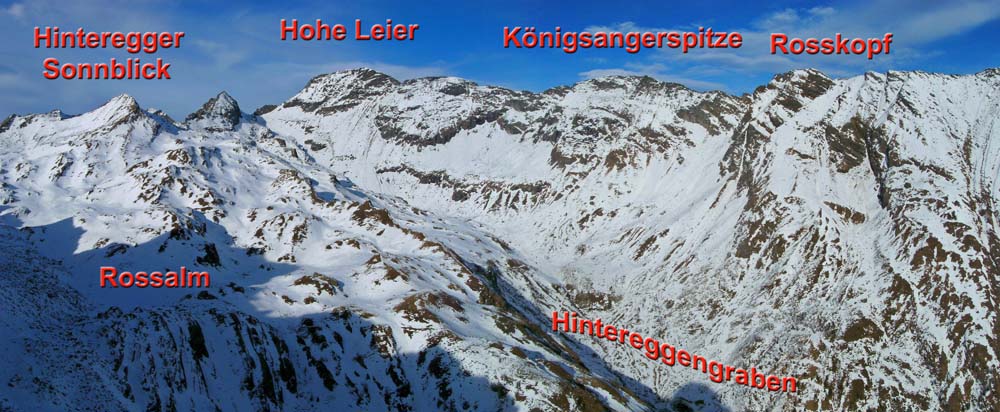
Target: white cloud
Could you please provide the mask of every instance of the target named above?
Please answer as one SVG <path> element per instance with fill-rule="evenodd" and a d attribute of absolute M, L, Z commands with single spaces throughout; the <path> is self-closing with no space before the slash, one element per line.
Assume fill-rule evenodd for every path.
<path fill-rule="evenodd" d="M 814 7 L 808 11 L 810 15 L 817 16 L 827 16 L 835 14 L 835 9 L 831 7 Z"/>
<path fill-rule="evenodd" d="M 928 44 L 979 26 L 1000 17 L 1000 3 L 996 0 L 974 0 L 920 3 L 898 0 L 874 0 L 837 8 L 820 6 L 804 9 L 789 8 L 760 16 L 746 27 L 713 27 L 719 31 L 739 31 L 743 37 L 743 45 L 738 49 L 696 49 L 684 54 L 677 50 L 665 48 L 651 56 L 650 62 L 665 63 L 666 67 L 655 72 L 659 77 L 676 76 L 691 82 L 703 82 L 708 69 L 716 76 L 724 74 L 769 74 L 807 67 L 817 68 L 833 76 L 852 75 L 868 70 L 884 70 L 939 55 L 940 51 L 927 48 Z M 770 37 L 772 33 L 784 33 L 791 37 L 831 37 L 840 32 L 846 37 L 880 38 L 889 32 L 894 33 L 891 54 L 879 55 L 870 61 L 867 56 L 847 55 L 796 55 L 770 54 Z M 612 25 L 587 27 L 587 31 L 689 31 L 693 29 L 641 27 L 631 21 Z M 584 73 L 605 73 L 614 70 L 637 72 L 634 68 L 592 70 Z M 683 74 L 691 72 L 693 79 Z"/>
<path fill-rule="evenodd" d="M 10 73 L 0 72 L 0 87 L 6 87 L 15 86 L 23 82 L 19 75 L 15 73 Z"/>
<path fill-rule="evenodd" d="M 217 42 L 200 39 L 196 39 L 192 41 L 198 49 L 211 58 L 219 69 L 226 70 L 247 59 L 250 55 L 250 53 L 240 48 L 235 47 Z"/>
<path fill-rule="evenodd" d="M 796 9 L 786 9 L 781 11 L 770 14 L 763 19 L 760 24 L 761 26 L 770 27 L 783 26 L 796 24 L 802 20 Z"/>
<path fill-rule="evenodd" d="M 1 11 L 5 14 L 7 14 L 19 19 L 24 17 L 26 10 L 24 4 L 20 3 L 14 3 Z"/>
<path fill-rule="evenodd" d="M 1000 17 L 1000 1 L 975 1 L 961 3 L 951 2 L 947 4 L 941 3 L 939 8 L 907 16 L 902 22 L 899 32 L 899 36 L 904 36 L 912 41 L 921 43 L 933 41 L 963 32 Z"/>

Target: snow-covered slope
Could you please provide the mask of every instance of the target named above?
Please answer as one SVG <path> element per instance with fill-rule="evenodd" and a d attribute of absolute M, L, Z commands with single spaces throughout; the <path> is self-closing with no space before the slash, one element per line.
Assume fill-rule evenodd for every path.
<path fill-rule="evenodd" d="M 605 77 L 536 94 L 485 86 L 454 78 L 427 78 L 401 82 L 367 68 L 318 76 L 285 103 L 246 114 L 223 92 L 180 123 L 123 95 L 92 112 L 72 117 L 58 112 L 9 118 L 0 125 L 0 196 L 4 228 L 4 259 L 29 261 L 47 280 L 26 290 L 22 269 L 4 269 L 3 306 L 30 305 L 13 312 L 4 348 L 19 353 L 40 339 L 53 349 L 27 354 L 2 368 L 9 389 L 1 404 L 15 408 L 44 399 L 54 410 L 90 405 L 120 409 L 239 409 L 309 410 L 324 404 L 380 410 L 502 409 L 727 410 L 994 410 L 1000 406 L 998 295 L 1000 164 L 1000 70 L 965 77 L 902 71 L 835 80 L 811 69 L 782 74 L 747 96 L 703 93 L 644 77 Z M 711 383 L 701 371 L 663 365 L 619 344 L 549 331 L 554 309 L 603 319 L 720 361 L 798 378 L 797 393 L 772 393 L 728 383 Z M 98 288 L 98 266 L 153 268 L 200 267 L 212 271 L 212 287 L 204 291 Z M 71 352 L 82 366 L 67 374 L 31 365 L 55 365 Z M 57 299 L 20 298 L 35 288 L 51 288 Z M 107 396 L 86 396 L 95 387 Z"/>
<path fill-rule="evenodd" d="M 473 224 L 409 206 L 400 200 L 369 194 L 314 161 L 305 148 L 268 130 L 256 118 L 240 113 L 233 99 L 221 93 L 181 125 L 160 114 L 142 112 L 132 98 L 122 95 L 95 111 L 71 118 L 58 113 L 12 118 L 3 131 L 4 212 L 3 265 L 5 328 L 4 349 L 24 355 L 3 361 L 4 407 L 19 410 L 41 404 L 43 409 L 162 410 L 314 410 L 322 406 L 384 410 L 548 409 L 608 407 L 643 410 L 650 394 L 638 395 L 585 346 L 544 332 L 545 316 L 533 301 L 566 302 L 548 276 L 519 262 L 520 255 Z M 211 287 L 204 289 L 100 288 L 97 276 L 102 265 L 133 271 L 199 269 L 211 272 Z M 71 373 L 59 366 L 69 358 L 75 362 Z"/>

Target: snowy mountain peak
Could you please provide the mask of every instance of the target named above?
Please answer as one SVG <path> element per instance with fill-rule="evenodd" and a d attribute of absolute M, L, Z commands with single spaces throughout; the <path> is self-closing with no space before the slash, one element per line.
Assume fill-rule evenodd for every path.
<path fill-rule="evenodd" d="M 138 109 L 139 105 L 135 99 L 135 98 L 128 94 L 124 93 L 116 96 L 109 100 L 102 108 L 109 107 L 122 108 L 120 109 L 131 110 Z"/>
<path fill-rule="evenodd" d="M 241 110 L 237 102 L 227 92 L 223 91 L 206 102 L 199 110 L 187 116 L 186 121 L 188 125 L 195 128 L 199 128 L 217 130 L 233 130 L 239 122 L 242 116 Z"/>
<path fill-rule="evenodd" d="M 671 90 L 691 90 L 681 84 L 661 81 L 649 76 L 606 76 L 587 80 L 576 84 L 573 88 L 575 90 L 585 90 L 589 89 L 593 90 L 602 91 L 617 89 L 622 89 L 628 92 L 643 93 L 649 93 L 666 91 Z"/>
<path fill-rule="evenodd" d="M 109 116 L 114 116 L 118 114 L 126 114 L 130 115 L 141 112 L 140 106 L 132 96 L 123 93 L 111 99 L 105 104 L 91 112 L 91 114 L 105 114 Z"/>
<path fill-rule="evenodd" d="M 366 100 L 384 93 L 401 83 L 388 75 L 366 68 L 362 68 L 321 75 L 313 78 L 300 92 L 284 103 L 283 107 L 287 108 L 298 107 L 304 112 L 314 112 L 318 114 L 333 114 L 357 106 Z"/>
<path fill-rule="evenodd" d="M 82 126 L 90 125 L 100 127 L 108 126 L 112 127 L 139 119 L 145 116 L 137 101 L 131 96 L 127 94 L 121 94 L 111 99 L 105 104 L 90 112 L 78 116 L 79 120 L 77 122 Z M 62 120 L 68 118 L 58 111 L 54 111 L 50 113 L 50 117 L 55 120 Z"/>
<path fill-rule="evenodd" d="M 453 96 L 458 96 L 470 93 L 470 92 L 479 85 L 469 80 L 457 77 L 447 76 L 437 76 L 433 77 L 426 77 L 407 80 L 402 83 L 403 85 L 422 90 L 431 90 Z"/>
<path fill-rule="evenodd" d="M 239 108 L 238 104 L 235 99 L 231 96 L 225 91 L 222 91 L 214 98 L 216 107 Z"/>
<path fill-rule="evenodd" d="M 799 69 L 775 75 L 769 83 L 756 88 L 752 94 L 754 119 L 771 124 L 766 128 L 770 129 L 779 125 L 788 114 L 798 112 L 809 102 L 831 89 L 835 84 L 834 80 L 818 70 L 812 69 Z M 762 113 L 771 113 L 766 115 Z"/>
<path fill-rule="evenodd" d="M 824 90 L 833 84 L 832 79 L 821 71 L 814 69 L 800 69 L 778 74 L 772 78 L 767 87 L 787 90 L 791 89 L 795 89 L 812 97 L 816 96 L 820 88 Z"/>
<path fill-rule="evenodd" d="M 360 68 L 356 69 L 340 71 L 314 77 L 309 83 L 304 90 L 310 89 L 311 87 L 336 86 L 352 88 L 369 87 L 380 87 L 396 85 L 400 84 L 400 81 L 384 73 L 368 68 Z"/>

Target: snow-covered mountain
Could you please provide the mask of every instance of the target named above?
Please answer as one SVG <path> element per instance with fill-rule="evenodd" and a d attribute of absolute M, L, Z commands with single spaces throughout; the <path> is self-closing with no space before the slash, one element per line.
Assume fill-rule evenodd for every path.
<path fill-rule="evenodd" d="M 1000 408 L 1000 301 L 1000 210 L 1000 71 L 993 69 L 965 77 L 903 71 L 834 80 L 812 69 L 782 74 L 747 96 L 700 92 L 645 77 L 608 77 L 535 94 L 479 85 L 457 78 L 426 78 L 401 82 L 372 70 L 360 69 L 318 76 L 288 101 L 247 114 L 224 92 L 180 123 L 123 95 L 88 113 L 71 117 L 60 112 L 10 117 L 0 123 L 0 266 L 5 358 L 0 369 L 0 410 L 305 410 L 327 407 L 366 410 L 993 410 Z M 590 337 L 551 331 L 551 312 L 565 310 L 618 325 L 732 365 L 798 378 L 797 393 L 775 393 L 726 382 L 713 384 L 702 371 L 651 361 L 632 348 Z M 132 270 L 197 269 L 211 271 L 211 287 L 203 289 L 100 288 L 100 266 Z"/>

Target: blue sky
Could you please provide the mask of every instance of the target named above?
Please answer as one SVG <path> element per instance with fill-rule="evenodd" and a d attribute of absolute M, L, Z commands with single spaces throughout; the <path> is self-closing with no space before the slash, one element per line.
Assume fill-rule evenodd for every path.
<path fill-rule="evenodd" d="M 950 73 L 974 73 L 1000 64 L 1000 0 L 942 1 L 873 0 L 840 2 L 798 0 L 763 2 L 740 1 L 678 2 L 507 1 L 502 4 L 464 1 L 415 2 L 411 1 L 347 1 L 231 3 L 97 0 L 77 2 L 42 0 L 12 2 L 0 0 L 0 114 L 45 112 L 57 108 L 69 113 L 86 112 L 122 92 L 135 96 L 142 106 L 160 108 L 180 119 L 222 89 L 233 95 L 248 113 L 263 104 L 280 103 L 298 91 L 314 75 L 366 65 L 401 79 L 448 74 L 487 84 L 536 91 L 604 75 L 639 74 L 681 83 L 698 90 L 718 89 L 737 94 L 751 91 L 778 73 L 798 68 L 815 67 L 837 78 L 873 70 L 920 70 Z M 171 63 L 172 80 L 47 80 L 42 77 L 42 60 L 52 56 L 66 62 L 105 62 L 110 58 L 137 57 L 118 50 L 34 49 L 32 39 L 34 26 L 58 26 L 65 31 L 81 27 L 91 31 L 186 31 L 181 48 L 138 57 L 148 60 L 160 56 Z M 569 55 L 557 49 L 503 49 L 503 26 L 533 26 L 546 31 L 560 25 L 564 30 L 695 30 L 701 25 L 720 31 L 741 31 L 745 40 L 741 49 L 695 50 L 685 54 L 667 48 L 630 54 L 621 49 L 580 51 Z M 355 18 L 373 24 L 391 17 L 396 23 L 421 24 L 414 42 L 281 42 L 278 23 L 282 18 L 345 24 L 352 29 Z M 870 60 L 856 56 L 770 56 L 767 39 L 773 31 L 796 36 L 828 37 L 840 32 L 853 37 L 880 37 L 887 32 L 894 32 L 893 53 Z"/>

